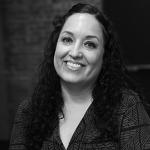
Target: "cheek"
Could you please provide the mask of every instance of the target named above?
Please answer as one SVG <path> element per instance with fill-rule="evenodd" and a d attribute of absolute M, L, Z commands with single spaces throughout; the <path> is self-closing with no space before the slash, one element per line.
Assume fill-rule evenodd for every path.
<path fill-rule="evenodd" d="M 88 59 L 90 64 L 92 65 L 96 65 L 95 68 L 98 64 L 98 66 L 102 64 L 103 60 L 103 51 L 95 53 L 94 53 L 88 56 L 90 56 Z"/>
<path fill-rule="evenodd" d="M 103 60 L 103 54 L 101 55 L 98 57 L 97 57 L 95 62 L 93 63 L 92 68 L 94 69 L 92 69 L 96 77 L 96 79 L 99 74 L 100 74 L 102 66 Z"/>
<path fill-rule="evenodd" d="M 103 54 L 102 54 L 97 58 L 97 62 L 96 63 L 101 66 L 103 62 Z"/>
<path fill-rule="evenodd" d="M 61 53 L 60 46 L 58 45 L 56 45 L 56 48 L 54 57 L 57 58 Z"/>
<path fill-rule="evenodd" d="M 61 55 L 61 51 L 57 46 L 56 49 L 54 56 L 54 65 L 58 64 L 61 58 L 62 54 Z"/>
<path fill-rule="evenodd" d="M 65 56 L 67 51 L 65 47 L 61 44 L 58 43 L 56 46 L 56 48 L 54 56 L 54 65 L 55 69 L 59 69 L 57 68 L 61 67 L 62 63 L 63 63 L 63 59 Z"/>
<path fill-rule="evenodd" d="M 59 47 L 59 45 L 57 45 L 56 48 L 54 55 L 54 66 L 56 70 L 57 70 L 57 69 L 61 55 L 61 51 Z"/>
<path fill-rule="evenodd" d="M 58 67 L 57 63 L 56 52 L 54 55 L 53 64 L 54 62 L 54 67 L 57 73 L 57 65 Z"/>
<path fill-rule="evenodd" d="M 63 45 L 58 43 L 56 47 L 55 54 L 55 56 L 58 60 L 58 58 L 62 58 L 66 55 L 67 51 L 67 48 Z"/>

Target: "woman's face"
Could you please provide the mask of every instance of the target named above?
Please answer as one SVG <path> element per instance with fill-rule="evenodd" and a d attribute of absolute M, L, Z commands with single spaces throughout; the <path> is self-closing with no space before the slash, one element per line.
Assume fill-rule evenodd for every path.
<path fill-rule="evenodd" d="M 54 63 L 55 69 L 61 80 L 61 81 L 69 83 L 79 83 L 80 85 L 84 84 L 85 85 L 93 85 L 98 76 L 101 69 L 103 59 L 103 55 L 104 51 L 103 44 L 104 43 L 103 38 L 102 26 L 100 24 L 93 15 L 91 15 L 87 13 L 78 13 L 71 15 L 66 21 L 60 33 L 56 47 L 56 49 L 54 57 Z"/>

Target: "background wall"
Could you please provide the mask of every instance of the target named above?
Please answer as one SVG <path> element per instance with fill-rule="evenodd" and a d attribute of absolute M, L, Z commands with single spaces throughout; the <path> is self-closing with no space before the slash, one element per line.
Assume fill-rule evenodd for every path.
<path fill-rule="evenodd" d="M 150 1 L 148 0 L 128 0 L 120 1 L 122 0 L 109 1 L 105 0 L 107 1 L 104 1 L 104 9 L 107 14 L 113 21 L 118 32 L 120 40 L 122 45 L 124 56 L 128 65 L 146 64 L 150 64 L 150 42 L 149 38 L 150 32 Z"/>

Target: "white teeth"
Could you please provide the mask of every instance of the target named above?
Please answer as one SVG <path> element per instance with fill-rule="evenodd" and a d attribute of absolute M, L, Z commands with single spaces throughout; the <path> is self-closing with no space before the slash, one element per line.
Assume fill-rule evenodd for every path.
<path fill-rule="evenodd" d="M 73 67 L 80 67 L 81 65 L 75 63 L 67 62 L 67 65 L 69 65 Z"/>
<path fill-rule="evenodd" d="M 81 66 L 80 64 L 69 62 L 67 62 L 67 65 L 70 69 L 75 70 L 79 69 Z"/>

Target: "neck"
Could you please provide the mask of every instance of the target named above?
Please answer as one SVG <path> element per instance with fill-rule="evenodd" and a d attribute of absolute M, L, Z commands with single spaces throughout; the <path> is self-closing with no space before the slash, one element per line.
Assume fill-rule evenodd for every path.
<path fill-rule="evenodd" d="M 70 104 L 68 105 L 72 104 L 70 105 L 74 104 L 79 105 L 77 104 L 82 105 L 83 103 L 83 105 L 87 103 L 91 102 L 92 98 L 92 90 L 91 86 L 87 86 L 87 85 L 83 87 L 83 86 L 80 85 L 80 86 L 75 85 L 62 82 L 61 81 L 61 86 L 62 94 L 64 101 L 65 104 Z"/>

